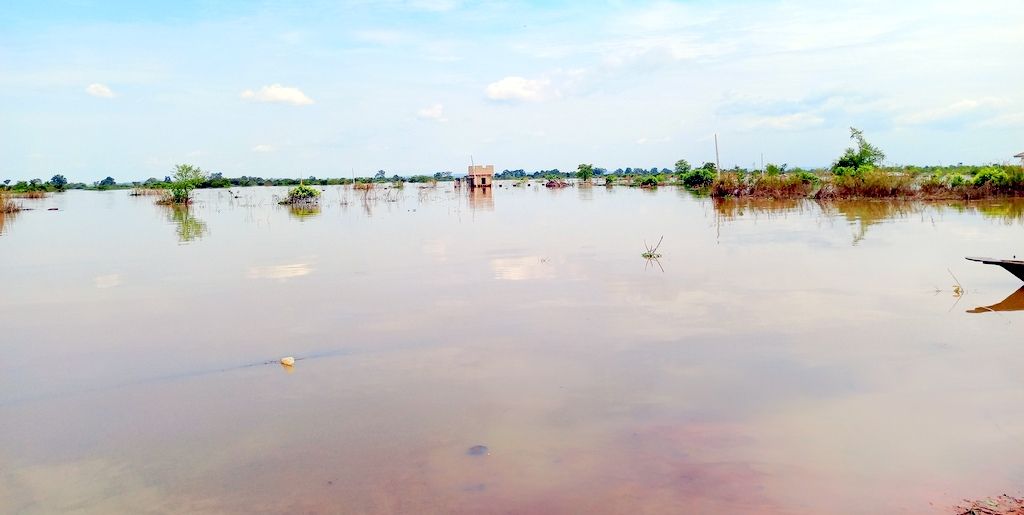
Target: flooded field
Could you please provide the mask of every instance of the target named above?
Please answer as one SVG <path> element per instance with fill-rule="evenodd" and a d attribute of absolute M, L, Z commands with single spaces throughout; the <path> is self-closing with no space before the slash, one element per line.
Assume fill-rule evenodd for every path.
<path fill-rule="evenodd" d="M 71 192 L 21 203 L 30 210 L 0 219 L 0 513 L 944 513 L 961 499 L 1020 492 L 1024 479 L 1024 291 L 1019 280 L 999 268 L 966 262 L 964 256 L 1024 256 L 1024 203 L 717 202 L 675 189 L 513 187 L 507 182 L 487 193 L 417 188 L 367 192 L 326 186 L 320 209 L 292 210 L 273 201 L 284 189 L 201 190 L 190 210 L 175 210 L 123 191 Z M 663 236 L 657 263 L 640 255 Z M 298 359 L 291 369 L 276 363 L 283 355 Z"/>

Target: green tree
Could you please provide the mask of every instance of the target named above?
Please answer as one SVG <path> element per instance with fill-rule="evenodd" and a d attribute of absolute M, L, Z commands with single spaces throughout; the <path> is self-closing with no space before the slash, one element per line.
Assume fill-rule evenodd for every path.
<path fill-rule="evenodd" d="M 173 177 L 170 187 L 172 204 L 187 204 L 191 202 L 191 192 L 201 183 L 206 179 L 206 173 L 198 167 L 188 164 L 180 164 L 175 166 Z"/>
<path fill-rule="evenodd" d="M 112 177 L 108 176 L 99 182 L 98 185 L 99 187 L 104 188 L 115 186 L 116 186 L 116 182 Z"/>
<path fill-rule="evenodd" d="M 382 182 L 386 180 L 386 172 L 383 170 L 378 170 L 374 176 L 374 180 L 378 182 Z"/>
<path fill-rule="evenodd" d="M 55 189 L 59 191 L 63 191 L 67 185 L 68 181 L 63 175 L 57 174 L 51 178 L 50 183 Z"/>
<path fill-rule="evenodd" d="M 579 164 L 576 174 L 576 177 L 580 179 L 584 182 L 589 183 L 594 175 L 593 168 L 592 164 Z"/>
<path fill-rule="evenodd" d="M 860 175 L 874 167 L 878 166 L 886 158 L 883 151 L 866 141 L 861 130 L 851 127 L 850 130 L 851 134 L 850 138 L 856 142 L 856 148 L 847 148 L 843 154 L 836 160 L 832 167 L 833 173 L 837 175 Z"/>
<path fill-rule="evenodd" d="M 675 164 L 674 170 L 676 174 L 682 175 L 688 173 L 691 169 L 691 165 L 684 159 L 679 159 Z"/>

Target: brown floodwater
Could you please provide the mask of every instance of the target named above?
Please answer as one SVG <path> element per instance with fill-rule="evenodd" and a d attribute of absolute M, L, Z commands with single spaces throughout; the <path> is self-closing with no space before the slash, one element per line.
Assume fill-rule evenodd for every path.
<path fill-rule="evenodd" d="M 449 188 L 362 191 L 327 186 L 319 209 L 277 206 L 278 187 L 199 191 L 191 209 L 171 209 L 125 191 L 71 192 L 21 203 L 33 209 L 2 219 L 0 230 L 0 513 L 942 513 L 961 499 L 1020 492 L 1024 481 L 1024 297 L 1019 280 L 999 268 L 964 261 L 964 256 L 1024 256 L 1024 203 L 716 202 L 675 189 L 513 187 L 508 182 L 490 191 L 453 191 Z M 640 256 L 663 235 L 658 263 Z M 297 358 L 294 368 L 276 364 L 284 355 Z"/>

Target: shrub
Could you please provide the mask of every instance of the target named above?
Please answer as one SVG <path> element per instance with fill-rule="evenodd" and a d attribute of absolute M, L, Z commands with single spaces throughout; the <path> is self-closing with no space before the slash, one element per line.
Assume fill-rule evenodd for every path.
<path fill-rule="evenodd" d="M 802 170 L 795 172 L 793 172 L 793 176 L 802 182 L 806 184 L 817 184 L 820 182 L 820 178 L 815 174 L 811 172 Z"/>
<path fill-rule="evenodd" d="M 658 187 L 659 182 L 656 176 L 645 175 L 647 176 L 642 176 L 633 181 L 633 185 L 641 187 L 649 188 Z"/>
<path fill-rule="evenodd" d="M 287 197 L 281 204 L 292 204 L 311 203 L 316 202 L 321 192 L 315 188 L 314 188 L 301 183 L 299 185 L 289 191 Z"/>
<path fill-rule="evenodd" d="M 712 184 L 716 177 L 716 174 L 713 168 L 709 169 L 705 167 L 694 169 L 680 176 L 681 180 L 686 187 L 694 188 L 705 187 Z"/>
<path fill-rule="evenodd" d="M 994 167 L 985 167 L 975 175 L 972 182 L 973 186 L 978 187 L 989 185 L 995 188 L 1002 188 L 1008 185 L 1010 181 L 1008 176 L 1005 172 Z"/>
<path fill-rule="evenodd" d="M 805 197 L 810 193 L 813 188 L 813 181 L 807 181 L 798 174 L 785 174 L 783 175 L 768 175 L 758 176 L 750 189 L 750 195 L 762 197 L 781 198 Z M 741 187 L 745 182 L 737 175 L 737 182 Z"/>
<path fill-rule="evenodd" d="M 718 177 L 714 177 L 710 185 L 710 195 L 713 197 L 739 196 L 743 193 L 743 182 L 737 173 L 723 173 Z"/>

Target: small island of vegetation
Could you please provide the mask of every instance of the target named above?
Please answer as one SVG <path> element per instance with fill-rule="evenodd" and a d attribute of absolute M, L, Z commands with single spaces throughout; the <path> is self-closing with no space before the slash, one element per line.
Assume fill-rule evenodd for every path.
<path fill-rule="evenodd" d="M 296 206 L 317 204 L 321 193 L 318 189 L 300 183 L 299 185 L 294 188 L 290 189 L 285 199 L 278 202 L 282 205 L 291 205 Z"/>

